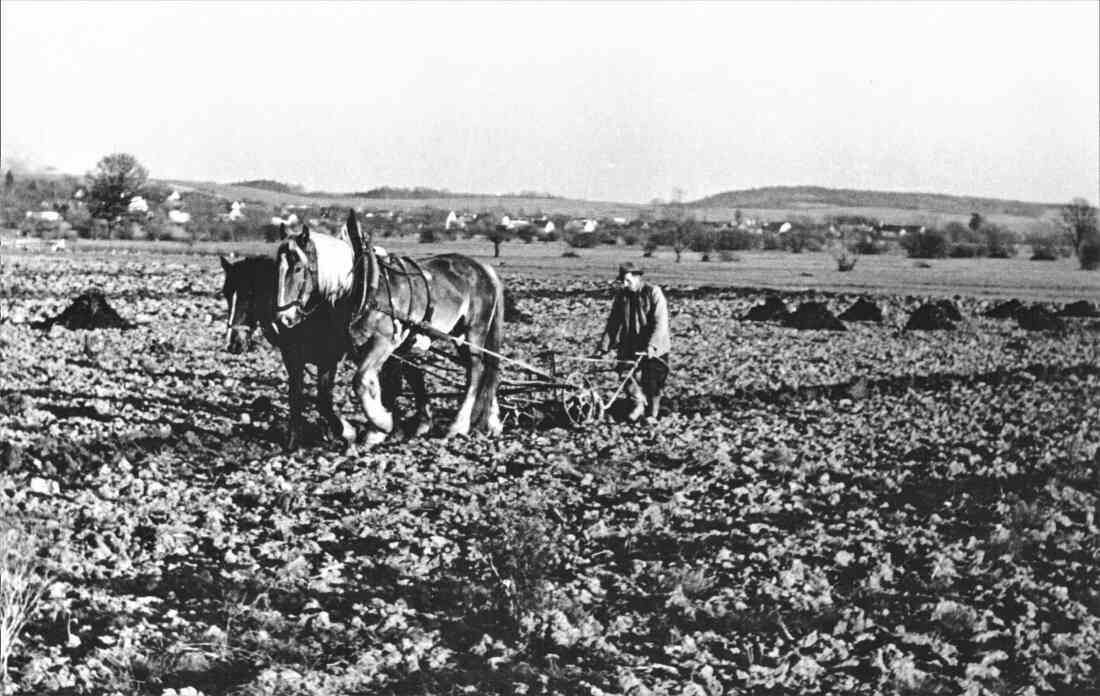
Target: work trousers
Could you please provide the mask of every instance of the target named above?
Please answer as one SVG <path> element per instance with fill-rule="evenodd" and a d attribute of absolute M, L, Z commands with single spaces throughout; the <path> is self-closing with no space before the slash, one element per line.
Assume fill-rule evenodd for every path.
<path fill-rule="evenodd" d="M 669 373 L 669 353 L 660 356 L 643 358 L 627 383 L 624 391 L 634 404 L 644 404 L 654 397 L 660 395 L 667 381 Z M 624 374 L 630 370 L 630 366 L 625 366 L 619 371 Z"/>

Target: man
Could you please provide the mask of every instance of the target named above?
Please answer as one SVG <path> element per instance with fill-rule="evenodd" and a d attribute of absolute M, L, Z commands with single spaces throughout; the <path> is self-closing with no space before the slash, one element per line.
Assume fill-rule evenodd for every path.
<path fill-rule="evenodd" d="M 644 415 L 651 420 L 658 416 L 662 391 L 669 372 L 670 335 L 667 302 L 660 287 L 644 282 L 642 267 L 626 261 L 619 268 L 618 281 L 621 287 L 614 300 L 606 326 L 597 350 L 600 354 L 616 348 L 620 373 L 628 373 L 640 356 L 640 363 L 628 380 L 625 391 L 633 406 L 627 419 L 634 422 Z"/>

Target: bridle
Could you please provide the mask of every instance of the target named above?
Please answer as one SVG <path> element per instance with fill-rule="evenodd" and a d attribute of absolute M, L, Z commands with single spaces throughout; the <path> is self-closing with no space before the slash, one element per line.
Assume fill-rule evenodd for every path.
<path fill-rule="evenodd" d="M 311 281 L 315 286 L 317 282 L 317 265 L 315 253 L 300 249 L 301 253 L 306 257 L 306 263 L 301 265 L 305 277 L 298 290 L 297 296 L 288 302 L 276 305 L 274 311 L 276 315 L 293 307 L 297 307 L 300 314 L 300 323 L 319 309 L 322 303 L 322 299 L 319 292 L 314 293 L 309 290 Z M 285 278 L 281 272 L 279 278 L 278 294 L 281 298 Z M 288 256 L 290 251 L 284 251 L 280 252 Z"/>

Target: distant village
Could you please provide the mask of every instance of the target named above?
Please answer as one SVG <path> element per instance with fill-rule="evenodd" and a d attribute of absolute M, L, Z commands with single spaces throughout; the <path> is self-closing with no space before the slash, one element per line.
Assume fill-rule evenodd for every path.
<path fill-rule="evenodd" d="M 636 245 L 697 251 L 704 254 L 725 250 L 754 249 L 818 250 L 836 242 L 880 250 L 926 230 L 923 225 L 877 220 L 855 215 L 816 220 L 805 218 L 765 220 L 736 211 L 728 220 L 697 220 L 687 205 L 666 205 L 641 208 L 637 217 L 578 217 L 537 212 L 529 214 L 430 208 L 398 210 L 361 206 L 357 208 L 366 228 L 379 237 L 413 237 L 424 243 L 483 237 L 499 248 L 504 241 L 561 242 L 580 249 L 602 245 Z M 87 185 L 77 185 L 67 192 L 45 185 L 13 192 L 15 183 L 7 180 L 0 224 L 24 237 L 51 240 L 99 239 L 164 240 L 181 242 L 263 240 L 274 241 L 303 224 L 336 233 L 347 214 L 348 206 L 295 204 L 271 205 L 257 201 L 224 199 L 204 192 L 151 184 L 139 194 L 130 195 L 112 221 L 92 215 Z"/>

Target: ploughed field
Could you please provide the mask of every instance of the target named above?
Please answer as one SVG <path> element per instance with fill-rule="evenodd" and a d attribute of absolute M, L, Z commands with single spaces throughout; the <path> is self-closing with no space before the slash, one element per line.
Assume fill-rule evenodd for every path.
<path fill-rule="evenodd" d="M 52 579 L 12 655 L 10 689 L 30 693 L 161 693 L 191 687 L 205 693 L 674 693 L 1085 693 L 1097 688 L 1100 665 L 1100 335 L 1095 318 L 1065 318 L 1062 331 L 1025 331 L 1012 319 L 985 318 L 992 300 L 958 299 L 961 320 L 952 331 L 901 331 L 922 297 L 876 296 L 883 323 L 845 322 L 846 332 L 790 329 L 778 323 L 740 321 L 765 292 L 668 287 L 674 346 L 666 416 L 650 429 L 610 421 L 574 431 L 548 425 L 510 429 L 500 438 L 419 439 L 351 454 L 308 435 L 305 450 L 284 455 L 279 444 L 286 403 L 281 362 L 266 343 L 239 357 L 223 352 L 225 306 L 215 257 L 130 261 L 118 256 L 8 258 L 3 267 L 0 336 L 0 520 L 21 531 Z M 582 356 L 594 345 L 611 298 L 605 282 L 522 280 L 504 270 L 505 284 L 531 322 L 507 324 L 507 353 L 534 362 L 542 352 Z M 36 331 L 28 322 L 56 315 L 93 285 L 134 329 Z M 779 294 L 790 310 L 815 299 L 839 316 L 856 295 Z M 345 416 L 363 422 L 340 386 Z M 444 417 L 455 403 L 435 402 Z"/>

